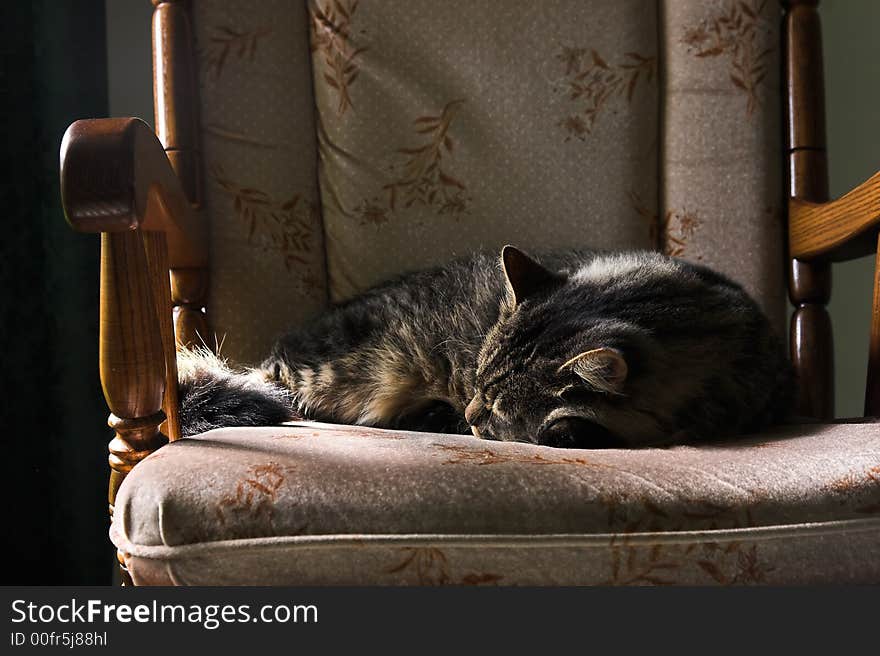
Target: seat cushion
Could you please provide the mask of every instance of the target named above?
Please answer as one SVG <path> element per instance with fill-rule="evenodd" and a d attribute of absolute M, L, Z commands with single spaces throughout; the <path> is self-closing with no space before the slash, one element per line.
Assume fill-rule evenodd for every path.
<path fill-rule="evenodd" d="M 880 582 L 880 427 L 876 424 L 800 425 L 723 443 L 640 450 L 569 450 L 456 436 L 307 423 L 279 427 L 217 430 L 170 444 L 138 464 L 120 488 L 110 537 L 125 556 L 133 581 L 139 584 L 587 584 Z"/>

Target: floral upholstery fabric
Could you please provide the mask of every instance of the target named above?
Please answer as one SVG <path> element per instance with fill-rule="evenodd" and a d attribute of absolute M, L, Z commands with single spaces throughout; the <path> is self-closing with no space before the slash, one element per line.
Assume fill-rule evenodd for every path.
<path fill-rule="evenodd" d="M 476 438 L 303 423 L 275 428 L 218 430 L 168 445 L 139 464 L 120 487 L 111 535 L 116 545 L 124 552 L 135 583 L 319 584 L 444 583 L 532 584 L 577 583 L 660 584 L 804 583 L 824 581 L 880 581 L 880 431 L 876 424 L 804 425 L 723 443 L 636 450 L 571 450 L 482 441 Z"/>
<path fill-rule="evenodd" d="M 280 0 L 251 1 L 199 0 L 192 3 L 192 21 L 197 47 L 203 175 L 204 213 L 210 225 L 210 279 L 208 314 L 213 335 L 203 336 L 210 346 L 223 343 L 222 353 L 239 363 L 262 361 L 279 332 L 322 311 L 327 302 L 324 244 L 316 170 L 316 132 L 310 66 L 306 7 L 303 3 Z"/>
<path fill-rule="evenodd" d="M 590 0 L 510 0 L 495 2 L 412 0 L 268 0 L 264 2 L 197 0 L 192 9 L 197 46 L 206 215 L 211 225 L 210 343 L 224 341 L 223 353 L 242 364 L 260 361 L 279 332 L 320 312 L 329 300 L 342 300 L 391 275 L 440 263 L 477 248 L 497 249 L 506 242 L 533 249 L 560 247 L 651 248 L 710 265 L 738 279 L 757 297 L 782 331 L 784 298 L 779 69 L 779 0 Z"/>
<path fill-rule="evenodd" d="M 661 3 L 665 83 L 662 98 L 661 212 L 658 222 L 659 245 L 668 253 L 707 264 L 741 282 L 760 302 L 782 332 L 785 311 L 784 240 L 780 75 L 781 63 L 781 9 L 777 0 L 722 0 L 714 3 L 697 0 L 667 0 Z"/>
<path fill-rule="evenodd" d="M 498 249 L 508 242 L 535 249 L 578 246 L 603 248 L 650 247 L 650 226 L 646 217 L 634 210 L 632 198 L 638 198 L 651 216 L 657 212 L 658 67 L 656 5 L 641 0 L 602 2 L 563 0 L 496 2 L 405 0 L 360 3 L 353 0 L 311 0 L 314 77 L 319 121 L 319 170 L 326 233 L 330 296 L 343 299 L 391 275 L 440 263 L 477 248 Z"/>

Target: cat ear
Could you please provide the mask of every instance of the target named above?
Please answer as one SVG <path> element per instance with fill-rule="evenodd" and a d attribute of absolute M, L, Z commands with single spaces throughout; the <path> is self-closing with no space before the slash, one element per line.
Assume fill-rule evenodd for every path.
<path fill-rule="evenodd" d="M 547 269 L 514 246 L 506 245 L 501 252 L 501 261 L 508 288 L 515 304 L 555 283 L 559 283 L 563 280 L 562 276 Z"/>
<path fill-rule="evenodd" d="M 587 351 L 579 354 L 562 365 L 559 370 L 569 369 L 575 373 L 591 387 L 600 391 L 613 394 L 621 394 L 628 372 L 628 367 L 623 355 L 618 349 L 604 347 Z"/>

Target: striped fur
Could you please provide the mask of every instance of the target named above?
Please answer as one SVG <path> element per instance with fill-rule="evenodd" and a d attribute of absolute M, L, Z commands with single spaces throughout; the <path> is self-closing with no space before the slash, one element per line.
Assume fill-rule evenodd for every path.
<path fill-rule="evenodd" d="M 572 251 L 533 259 L 508 246 L 502 256 L 480 253 L 436 269 L 406 275 L 371 290 L 281 338 L 258 370 L 236 374 L 210 363 L 192 366 L 229 410 L 231 397 L 246 392 L 239 402 L 240 420 L 229 412 L 209 413 L 209 394 L 201 393 L 198 412 L 187 407 L 200 385 L 182 387 L 186 434 L 215 425 L 248 425 L 297 416 L 333 422 L 408 429 L 474 433 L 486 438 L 578 447 L 657 444 L 690 439 L 718 437 L 755 430 L 787 415 L 792 396 L 792 374 L 783 349 L 757 305 L 739 286 L 709 269 L 649 252 L 601 253 Z M 623 361 L 590 359 L 600 354 L 620 356 Z M 614 372 L 615 380 L 597 378 L 603 371 Z"/>

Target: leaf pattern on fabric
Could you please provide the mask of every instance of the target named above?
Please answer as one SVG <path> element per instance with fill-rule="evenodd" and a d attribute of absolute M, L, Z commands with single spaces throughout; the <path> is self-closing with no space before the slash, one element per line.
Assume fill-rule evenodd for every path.
<path fill-rule="evenodd" d="M 244 476 L 238 480 L 234 491 L 220 498 L 216 510 L 218 520 L 222 525 L 232 521 L 234 515 L 248 515 L 247 526 L 262 526 L 261 532 L 266 535 L 276 534 L 274 523 L 276 503 L 279 491 L 286 481 L 287 470 L 279 464 L 271 461 L 264 464 L 250 466 Z M 305 529 L 304 525 L 292 533 L 298 533 Z"/>
<path fill-rule="evenodd" d="M 869 514 L 880 513 L 880 465 L 868 469 L 866 473 L 867 480 L 871 482 L 874 495 L 872 500 L 857 508 L 857 512 Z"/>
<path fill-rule="evenodd" d="M 845 499 L 848 504 L 856 503 L 855 511 L 864 514 L 875 514 L 880 513 L 880 464 L 859 472 L 850 472 L 827 485 L 825 489 L 829 492 Z"/>
<path fill-rule="evenodd" d="M 265 27 L 260 27 L 248 30 L 222 25 L 210 27 L 210 34 L 207 46 L 199 52 L 199 58 L 203 65 L 208 79 L 215 81 L 220 77 L 224 70 L 225 65 L 230 55 L 241 61 L 253 61 L 261 39 L 271 34 L 272 30 Z"/>
<path fill-rule="evenodd" d="M 315 247 L 316 232 L 314 226 L 319 224 L 319 211 L 317 205 L 299 194 L 293 194 L 290 198 L 279 200 L 272 198 L 268 193 L 253 186 L 246 186 L 232 180 L 218 164 L 210 168 L 211 179 L 231 198 L 234 212 L 247 231 L 247 242 L 265 252 L 276 252 L 282 257 L 286 270 L 299 276 L 304 291 L 315 294 L 322 293 L 322 282 L 312 269 L 313 251 Z"/>
<path fill-rule="evenodd" d="M 450 574 L 449 561 L 444 551 L 435 547 L 402 547 L 398 551 L 402 558 L 395 564 L 386 569 L 384 573 L 391 574 L 407 573 L 414 576 L 418 585 L 429 585 L 433 586 L 450 585 L 475 585 L 498 584 L 502 576 L 489 573 L 468 573 L 457 579 Z"/>
<path fill-rule="evenodd" d="M 645 219 L 648 226 L 649 238 L 654 249 L 667 255 L 675 257 L 684 257 L 690 255 L 687 251 L 688 243 L 703 224 L 703 221 L 696 212 L 682 208 L 667 210 L 662 216 L 648 207 L 636 192 L 631 191 L 629 195 L 634 210 Z M 697 261 L 702 260 L 702 255 L 698 255 L 690 259 Z"/>
<path fill-rule="evenodd" d="M 431 208 L 437 216 L 447 215 L 457 220 L 467 213 L 472 198 L 468 194 L 467 185 L 449 170 L 448 161 L 455 153 L 455 142 L 450 132 L 454 119 L 466 101 L 459 99 L 447 103 L 438 115 L 423 115 L 414 119 L 412 130 L 420 143 L 397 148 L 394 154 L 399 161 L 389 167 L 394 178 L 382 187 L 382 193 L 364 200 L 346 215 L 354 219 L 361 225 L 379 225 L 389 222 L 397 212 L 415 207 Z"/>
<path fill-rule="evenodd" d="M 630 503 L 627 510 L 635 516 L 631 518 L 621 515 L 621 498 L 606 495 L 602 501 L 607 506 L 609 527 L 623 526 L 615 532 L 610 543 L 610 563 L 608 585 L 673 585 L 679 582 L 682 574 L 694 568 L 711 583 L 726 585 L 758 584 L 767 582 L 766 576 L 776 569 L 761 559 L 757 544 L 736 540 L 721 544 L 711 541 L 684 543 L 667 543 L 641 544 L 633 538 L 635 534 L 753 527 L 755 523 L 750 510 L 704 502 L 677 510 L 673 516 L 648 499 L 641 499 L 634 512 Z"/>
<path fill-rule="evenodd" d="M 566 134 L 565 142 L 575 137 L 584 141 L 592 132 L 596 122 L 608 102 L 614 98 L 624 98 L 628 104 L 632 104 L 637 88 L 641 85 L 651 84 L 656 79 L 657 57 L 643 55 L 636 52 L 625 52 L 620 63 L 610 64 L 596 49 L 566 46 L 555 56 L 564 66 L 564 78 L 557 84 L 556 91 L 565 93 L 570 101 L 578 106 L 579 110 L 560 120 L 557 124 Z"/>
<path fill-rule="evenodd" d="M 714 14 L 694 25 L 686 27 L 680 41 L 694 57 L 704 59 L 724 56 L 729 58 L 729 78 L 732 85 L 746 96 L 746 115 L 751 117 L 761 101 L 762 91 L 761 85 L 768 72 L 767 56 L 774 51 L 774 47 L 763 47 L 760 36 L 770 32 L 770 18 L 762 15 L 768 7 L 767 0 L 734 0 L 717 7 Z"/>
<path fill-rule="evenodd" d="M 338 99 L 336 110 L 338 116 L 344 115 L 349 109 L 353 109 L 353 102 L 349 91 L 359 75 L 359 56 L 369 49 L 365 46 L 357 47 L 352 43 L 352 22 L 360 0 L 316 0 L 309 7 L 310 21 L 311 49 L 313 53 L 319 53 L 323 59 L 324 69 L 321 75 L 323 81 L 333 89 Z"/>

